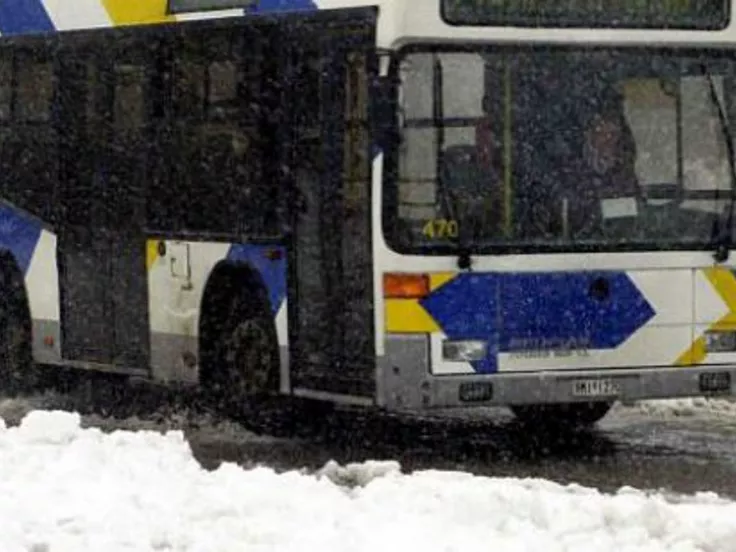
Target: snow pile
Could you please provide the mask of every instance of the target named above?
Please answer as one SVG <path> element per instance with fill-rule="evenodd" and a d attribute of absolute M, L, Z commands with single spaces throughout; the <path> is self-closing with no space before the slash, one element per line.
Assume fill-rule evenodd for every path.
<path fill-rule="evenodd" d="M 198 466 L 181 432 L 158 433 L 117 431 L 109 435 L 98 429 L 81 429 L 79 415 L 56 412 L 31 412 L 17 428 L 0 427 L 0 548 L 3 552 L 166 551 L 375 551 L 527 550 L 562 551 L 733 551 L 736 547 L 736 504 L 709 494 L 674 499 L 625 488 L 613 496 L 577 486 L 565 486 L 541 480 L 490 479 L 457 472 L 424 471 L 405 476 L 396 463 L 369 463 L 344 467 L 330 463 L 318 474 L 291 472 L 279 475 L 267 468 L 244 469 L 228 463 L 209 473 Z"/>
<path fill-rule="evenodd" d="M 394 461 L 388 461 L 380 462 L 376 461 L 360 464 L 349 464 L 343 467 L 333 460 L 331 460 L 316 474 L 320 477 L 327 477 L 335 483 L 339 485 L 352 487 L 357 486 L 364 487 L 376 479 L 387 475 L 400 472 L 400 466 L 398 462 Z"/>
<path fill-rule="evenodd" d="M 700 397 L 695 398 L 666 399 L 660 400 L 642 401 L 630 406 L 623 407 L 625 410 L 659 418 L 682 417 L 712 416 L 736 418 L 736 399 L 719 399 Z"/>

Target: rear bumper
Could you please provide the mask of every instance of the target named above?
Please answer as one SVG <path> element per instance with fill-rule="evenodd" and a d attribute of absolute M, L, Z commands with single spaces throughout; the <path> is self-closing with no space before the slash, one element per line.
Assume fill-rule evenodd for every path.
<path fill-rule="evenodd" d="M 402 339 L 400 343 L 388 341 L 385 355 L 379 367 L 379 404 L 389 410 L 412 411 L 440 408 L 483 406 L 502 406 L 528 404 L 549 404 L 598 400 L 627 402 L 639 400 L 683 397 L 736 395 L 736 365 L 618 369 L 496 374 L 492 375 L 431 376 L 427 365 L 426 340 L 421 339 L 417 341 Z M 613 381 L 618 389 L 614 395 L 579 397 L 573 392 L 576 382 L 592 379 Z M 717 390 L 712 389 L 715 383 L 719 384 Z"/>

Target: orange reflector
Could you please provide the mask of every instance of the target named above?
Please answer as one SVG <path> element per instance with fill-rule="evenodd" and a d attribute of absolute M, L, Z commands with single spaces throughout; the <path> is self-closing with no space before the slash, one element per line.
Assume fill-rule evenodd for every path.
<path fill-rule="evenodd" d="M 429 276 L 425 274 L 408 274 L 390 273 L 384 275 L 383 281 L 384 287 L 384 296 L 387 298 L 421 298 L 427 296 L 430 291 L 430 287 Z"/>

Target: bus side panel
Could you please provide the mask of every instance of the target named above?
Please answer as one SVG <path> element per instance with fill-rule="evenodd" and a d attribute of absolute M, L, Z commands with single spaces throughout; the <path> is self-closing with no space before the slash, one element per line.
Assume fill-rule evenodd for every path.
<path fill-rule="evenodd" d="M 60 315 L 58 277 L 58 271 L 56 263 L 56 235 L 46 229 L 44 223 L 15 206 L 2 202 L 0 206 L 0 249 L 11 253 L 24 276 L 33 328 L 33 353 L 35 361 L 43 363 L 53 363 L 60 361 Z"/>
<path fill-rule="evenodd" d="M 338 18 L 296 27 L 290 33 L 284 57 L 293 61 L 285 73 L 287 95 L 290 82 L 299 82 L 299 98 L 287 96 L 285 102 L 292 110 L 290 127 L 296 129 L 291 157 L 301 205 L 296 215 L 295 236 L 290 277 L 290 316 L 292 364 L 291 383 L 295 393 L 304 391 L 373 399 L 375 391 L 375 346 L 373 317 L 374 307 L 372 271 L 370 168 L 371 147 L 368 120 L 368 91 L 375 47 L 375 11 L 369 10 L 365 19 L 353 21 Z"/>
<path fill-rule="evenodd" d="M 57 241 L 51 223 L 59 171 L 59 134 L 54 122 L 54 80 L 53 64 L 48 51 L 51 44 L 47 38 L 29 41 L 22 49 L 7 45 L 0 49 L 0 170 L 3 174 L 0 185 L 0 247 L 12 253 L 20 270 L 24 274 L 33 326 L 33 351 L 35 359 L 40 362 L 54 362 L 60 360 L 60 305 L 56 256 Z"/>
<path fill-rule="evenodd" d="M 189 13 L 174 15 L 167 14 L 167 0 L 76 0 L 72 1 L 50 0 L 20 0 L 5 8 L 0 3 L 0 33 L 5 36 L 105 27 L 152 24 L 236 16 L 243 16 L 245 12 L 244 8 Z M 310 0 L 281 0 L 277 2 L 257 2 L 248 12 L 263 13 L 316 10 L 318 6 Z"/>
<path fill-rule="evenodd" d="M 57 262 L 57 235 L 42 229 L 31 262 L 25 274 L 25 279 L 33 328 L 33 353 L 35 362 L 52 364 L 61 361 L 61 337 L 60 314 L 59 278 Z"/>
<path fill-rule="evenodd" d="M 282 369 L 288 365 L 288 339 L 286 323 L 287 302 L 286 297 L 286 262 L 282 247 L 267 245 L 220 243 L 152 239 L 147 242 L 147 260 L 152 378 L 161 381 L 175 381 L 193 383 L 198 381 L 198 346 L 200 311 L 204 290 L 214 267 L 222 260 L 245 264 L 255 269 L 264 282 L 276 326 Z M 268 255 L 276 249 L 282 251 L 280 255 Z"/>
<path fill-rule="evenodd" d="M 281 149 L 274 137 L 273 72 L 272 24 L 242 18 L 219 26 L 183 26 L 178 34 L 161 35 L 171 57 L 159 61 L 171 71 L 168 105 L 157 136 L 157 165 L 148 184 L 148 235 L 165 241 L 148 240 L 146 258 L 149 304 L 152 378 L 164 381 L 198 382 L 198 337 L 202 297 L 212 271 L 221 260 L 247 266 L 258 272 L 266 287 L 277 324 L 282 368 L 287 367 L 286 294 L 286 271 L 282 182 L 279 177 Z M 228 290 L 234 298 L 241 289 Z"/>
<path fill-rule="evenodd" d="M 167 23 L 241 16 L 251 14 L 300 13 L 313 12 L 319 10 L 363 7 L 378 4 L 379 0 L 262 0 L 254 2 L 247 9 L 243 8 L 221 9 L 177 14 L 167 14 L 168 0 L 18 0 L 6 7 L 0 2 L 0 33 L 5 36 L 44 33 L 52 31 L 59 31 Z"/>

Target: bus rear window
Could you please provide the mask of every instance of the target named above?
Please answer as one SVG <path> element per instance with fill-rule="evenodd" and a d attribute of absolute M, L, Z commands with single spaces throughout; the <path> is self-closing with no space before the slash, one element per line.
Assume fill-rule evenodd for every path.
<path fill-rule="evenodd" d="M 572 27 L 676 29 L 720 30 L 728 26 L 730 18 L 729 2 L 725 0 L 616 0 L 602 2 L 597 0 L 468 0 L 442 0 L 441 9 L 443 19 L 451 25 L 468 26 Z"/>
<path fill-rule="evenodd" d="M 713 241 L 713 228 L 726 216 L 733 188 L 726 137 L 731 123 L 736 72 L 733 61 L 725 56 L 647 50 L 519 48 L 506 51 L 481 47 L 458 50 L 409 50 L 396 67 L 400 83 L 398 120 L 400 144 L 395 153 L 395 168 L 387 169 L 384 218 L 387 241 L 401 253 L 444 254 L 462 245 L 479 254 L 500 251 L 658 250 L 676 247 L 705 248 Z"/>

